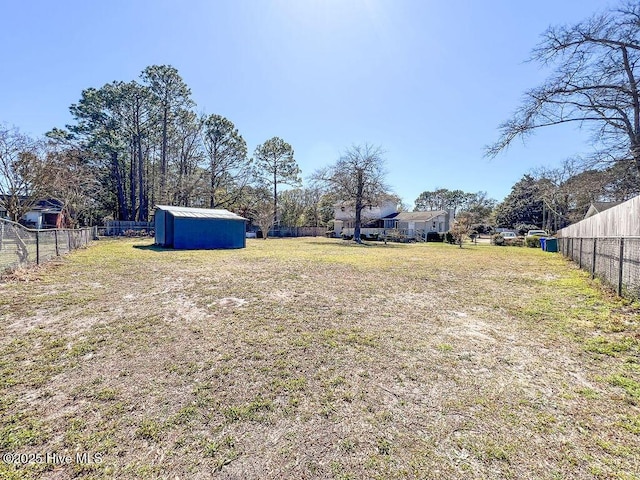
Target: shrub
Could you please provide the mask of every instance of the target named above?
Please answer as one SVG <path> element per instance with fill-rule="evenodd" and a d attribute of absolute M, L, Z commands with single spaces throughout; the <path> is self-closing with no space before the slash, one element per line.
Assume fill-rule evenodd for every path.
<path fill-rule="evenodd" d="M 456 242 L 456 241 L 455 237 L 451 231 L 447 231 L 444 237 L 444 239 L 445 241 L 450 244 L 455 244 Z"/>
<path fill-rule="evenodd" d="M 504 239 L 504 245 L 507 246 L 512 246 L 523 247 L 524 245 L 524 240 L 521 236 L 516 238 Z"/>
<path fill-rule="evenodd" d="M 529 237 L 525 237 L 525 243 L 527 247 L 534 248 L 540 248 L 541 246 L 540 241 L 540 237 L 536 236 L 533 236 Z"/>
<path fill-rule="evenodd" d="M 505 240 L 503 236 L 498 233 L 491 236 L 491 244 L 499 246 L 504 246 L 505 244 Z"/>
<path fill-rule="evenodd" d="M 426 241 L 429 242 L 443 242 L 444 240 L 444 236 L 436 232 L 428 232 L 426 237 Z"/>

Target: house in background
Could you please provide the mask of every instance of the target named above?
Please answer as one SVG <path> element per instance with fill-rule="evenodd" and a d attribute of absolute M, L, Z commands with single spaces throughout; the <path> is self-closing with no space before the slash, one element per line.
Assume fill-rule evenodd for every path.
<path fill-rule="evenodd" d="M 68 227 L 61 203 L 55 200 L 48 199 L 37 202 L 21 219 L 19 222 L 29 228 L 40 229 L 67 228 Z"/>
<path fill-rule="evenodd" d="M 412 237 L 419 235 L 425 236 L 428 232 L 445 233 L 450 230 L 450 212 L 443 210 L 436 210 L 432 211 L 402 212 L 390 215 L 384 218 L 385 228 L 393 228 L 405 232 L 405 235 Z"/>
<path fill-rule="evenodd" d="M 443 210 L 411 212 L 398 212 L 396 202 L 391 200 L 376 206 L 366 205 L 362 211 L 361 235 L 366 236 L 381 236 L 392 232 L 398 233 L 407 238 L 426 239 L 426 235 L 431 232 L 446 233 L 450 228 L 451 212 Z M 343 204 L 339 204 L 334 207 L 334 231 L 336 236 L 350 237 L 354 235 L 355 217 L 355 209 L 351 206 L 347 206 Z"/>
<path fill-rule="evenodd" d="M 69 226 L 63 210 L 62 205 L 59 201 L 51 199 L 45 199 L 37 202 L 19 219 L 19 223 L 28 228 L 37 229 L 43 229 L 66 228 Z M 0 204 L 0 218 L 10 219 L 6 209 L 3 205 L 7 200 L 6 196 Z M 27 201 L 27 197 L 19 197 L 18 200 L 24 205 Z"/>
<path fill-rule="evenodd" d="M 155 227 L 155 241 L 157 246 L 179 249 L 219 249 L 242 248 L 246 246 L 246 219 L 227 210 L 169 206 L 157 205 L 154 217 Z"/>
<path fill-rule="evenodd" d="M 397 201 L 390 199 L 382 202 L 380 205 L 365 205 L 361 212 L 361 218 L 362 228 L 373 229 L 384 229 L 384 223 L 381 219 L 392 214 L 397 213 Z M 349 204 L 341 203 L 334 206 L 334 231 L 336 236 L 347 235 L 353 235 L 353 231 L 355 224 L 355 207 Z M 373 233 L 362 233 L 368 235 Z"/>

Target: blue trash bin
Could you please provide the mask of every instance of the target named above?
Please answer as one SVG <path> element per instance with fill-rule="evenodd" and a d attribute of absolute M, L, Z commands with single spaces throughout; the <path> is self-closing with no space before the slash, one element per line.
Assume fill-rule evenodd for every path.
<path fill-rule="evenodd" d="M 546 237 L 540 237 L 540 241 L 541 249 L 544 251 L 546 251 L 545 247 L 546 245 Z"/>
<path fill-rule="evenodd" d="M 545 251 L 548 252 L 558 252 L 558 249 L 557 238 L 547 238 L 545 242 Z"/>

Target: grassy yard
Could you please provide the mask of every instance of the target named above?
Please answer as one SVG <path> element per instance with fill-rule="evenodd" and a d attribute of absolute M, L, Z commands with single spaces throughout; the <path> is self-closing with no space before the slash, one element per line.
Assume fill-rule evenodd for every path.
<path fill-rule="evenodd" d="M 430 244 L 354 246 L 336 239 L 250 240 L 246 249 L 230 251 L 167 251 L 151 248 L 149 240 L 101 241 L 58 262 L 0 284 L 0 453 L 17 465 L 0 462 L 1 479 L 46 478 L 204 478 L 263 479 L 512 478 L 517 479 L 640 478 L 640 327 L 637 307 L 614 298 L 561 256 L 524 248 Z"/>

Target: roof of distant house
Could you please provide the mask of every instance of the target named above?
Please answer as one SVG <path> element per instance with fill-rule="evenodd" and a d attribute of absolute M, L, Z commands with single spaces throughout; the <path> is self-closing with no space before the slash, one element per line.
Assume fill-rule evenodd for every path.
<path fill-rule="evenodd" d="M 227 210 L 223 209 L 210 209 L 187 207 L 157 205 L 156 209 L 167 211 L 171 213 L 175 217 L 204 218 L 209 218 L 233 220 L 246 220 L 245 218 Z"/>
<path fill-rule="evenodd" d="M 401 221 L 430 221 L 439 216 L 446 215 L 448 212 L 441 210 L 434 210 L 432 211 L 403 212 L 398 213 L 394 213 L 383 218 L 386 219 L 393 219 Z"/>
<path fill-rule="evenodd" d="M 623 202 L 593 202 L 586 213 L 584 218 L 588 218 L 618 205 Z"/>
<path fill-rule="evenodd" d="M 60 213 L 62 209 L 62 204 L 59 200 L 53 199 L 44 199 L 37 202 L 31 209 L 33 211 L 39 211 L 45 213 Z"/>

